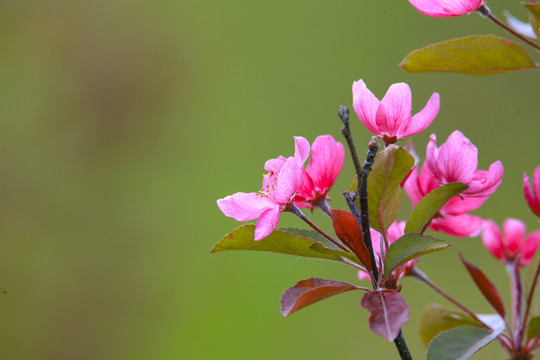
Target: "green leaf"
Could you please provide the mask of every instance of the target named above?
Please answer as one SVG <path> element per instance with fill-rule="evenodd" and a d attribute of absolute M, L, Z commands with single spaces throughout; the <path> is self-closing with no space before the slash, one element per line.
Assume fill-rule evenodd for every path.
<path fill-rule="evenodd" d="M 449 242 L 442 240 L 436 239 L 430 236 L 412 233 L 410 234 L 405 234 L 393 243 L 390 246 L 386 255 L 385 264 L 385 270 L 386 274 L 390 274 L 393 270 L 411 260 L 422 255 L 433 252 L 442 250 L 451 245 Z"/>
<path fill-rule="evenodd" d="M 529 22 L 531 25 L 536 36 L 540 35 L 539 34 L 540 22 L 540 4 L 528 3 L 520 3 L 528 10 L 529 14 Z"/>
<path fill-rule="evenodd" d="M 401 182 L 414 165 L 414 158 L 404 149 L 394 145 L 390 145 L 385 149 L 377 154 L 371 171 L 368 177 L 367 188 L 368 186 L 368 200 L 370 227 L 384 234 L 388 228 L 395 220 L 398 214 L 402 195 L 400 185 Z"/>
<path fill-rule="evenodd" d="M 434 303 L 425 307 L 420 314 L 419 325 L 419 332 L 422 341 L 426 347 L 440 332 L 465 325 L 476 326 L 480 326 L 475 320 L 464 314 L 454 311 L 445 308 L 438 304 Z"/>
<path fill-rule="evenodd" d="M 297 237 L 307 238 L 315 240 L 317 242 L 323 243 L 332 249 L 337 250 L 336 246 L 331 242 L 316 231 L 312 229 L 305 229 L 299 228 L 287 227 L 285 228 L 277 228 L 277 230 L 284 231 Z"/>
<path fill-rule="evenodd" d="M 443 332 L 436 336 L 430 344 L 428 349 L 427 360 L 467 360 L 478 350 L 496 338 L 504 329 L 504 325 L 491 331 L 487 329 L 474 326 L 460 326 Z"/>
<path fill-rule="evenodd" d="M 422 230 L 448 201 L 466 189 L 468 187 L 462 183 L 450 183 L 444 185 L 439 188 L 432 191 L 423 198 L 414 209 L 409 219 L 405 228 L 405 233 L 421 232 Z"/>
<path fill-rule="evenodd" d="M 415 50 L 407 55 L 399 66 L 410 73 L 431 72 L 451 72 L 472 75 L 488 75 L 520 70 L 540 69 L 524 47 L 509 40 L 492 35 L 473 35 L 465 37 L 454 39 L 430 45 L 424 48 Z"/>
<path fill-rule="evenodd" d="M 529 322 L 527 330 L 527 335 L 528 339 L 531 339 L 540 336 L 540 316 L 536 316 L 538 317 L 533 317 Z"/>
<path fill-rule="evenodd" d="M 358 258 L 351 253 L 343 251 L 331 249 L 325 245 L 311 239 L 293 235 L 283 230 L 276 230 L 264 239 L 257 241 L 254 240 L 254 236 L 255 224 L 244 224 L 225 236 L 212 248 L 211 252 L 219 252 L 231 250 L 250 250 L 270 252 L 314 258 L 343 262 L 342 256 L 356 263 L 359 263 Z M 325 250 L 317 251 L 310 247 L 315 244 Z"/>

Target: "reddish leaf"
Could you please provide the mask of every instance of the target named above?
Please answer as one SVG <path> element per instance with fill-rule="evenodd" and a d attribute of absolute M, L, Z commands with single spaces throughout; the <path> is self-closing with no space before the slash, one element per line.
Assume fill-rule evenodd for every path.
<path fill-rule="evenodd" d="M 397 336 L 402 326 L 408 322 L 409 306 L 400 294 L 394 290 L 383 289 L 379 290 L 366 292 L 361 301 L 361 306 L 370 311 L 369 323 L 369 327 L 375 334 L 379 335 L 389 341 L 393 341 Z"/>
<path fill-rule="evenodd" d="M 367 289 L 343 282 L 338 281 L 321 279 L 312 277 L 312 278 L 299 281 L 294 287 L 288 289 L 282 294 L 281 301 L 281 312 L 283 316 L 287 316 L 305 307 L 317 302 L 338 294 L 353 290 L 367 290 Z"/>
<path fill-rule="evenodd" d="M 332 209 L 332 219 L 335 232 L 339 239 L 356 254 L 369 273 L 371 270 L 371 261 L 369 252 L 363 240 L 363 237 L 361 229 L 357 221 L 355 216 L 348 212 L 342 210 Z"/>
<path fill-rule="evenodd" d="M 505 308 L 496 288 L 482 271 L 472 264 L 466 261 L 460 253 L 460 258 L 467 269 L 470 275 L 479 289 L 490 304 L 497 312 L 501 317 L 505 318 Z"/>

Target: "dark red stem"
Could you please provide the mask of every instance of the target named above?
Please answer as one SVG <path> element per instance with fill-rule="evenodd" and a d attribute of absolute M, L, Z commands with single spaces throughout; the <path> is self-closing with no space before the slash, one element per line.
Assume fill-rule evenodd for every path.
<path fill-rule="evenodd" d="M 305 222 L 316 231 L 341 249 L 347 252 L 351 252 L 351 251 L 342 245 L 336 240 L 316 226 L 315 224 L 308 219 L 296 205 L 293 204 L 292 203 L 286 211 L 293 213 Z"/>
<path fill-rule="evenodd" d="M 540 46 L 529 40 L 509 27 L 493 15 L 489 9 L 486 5 L 481 5 L 477 10 L 480 14 L 489 19 L 499 26 L 505 30 L 518 38 L 532 47 L 536 50 L 540 52 Z"/>

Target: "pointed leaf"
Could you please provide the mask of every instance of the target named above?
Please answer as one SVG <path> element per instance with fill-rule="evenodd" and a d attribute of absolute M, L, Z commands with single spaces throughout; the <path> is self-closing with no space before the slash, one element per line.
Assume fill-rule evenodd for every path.
<path fill-rule="evenodd" d="M 474 326 L 460 326 L 449 330 L 442 332 L 433 339 L 429 346 L 427 356 L 427 360 L 467 360 L 478 350 L 493 340 L 504 330 L 504 326 L 498 328 L 491 331 L 487 329 Z"/>
<path fill-rule="evenodd" d="M 402 326 L 408 322 L 409 306 L 400 294 L 396 290 L 382 289 L 365 293 L 361 301 L 361 306 L 365 308 L 370 312 L 369 323 L 369 327 L 371 331 L 389 341 L 393 341 L 397 336 Z"/>
<path fill-rule="evenodd" d="M 231 250 L 251 250 L 271 252 L 306 257 L 324 259 L 342 262 L 341 255 L 356 263 L 360 263 L 354 254 L 343 251 L 328 248 L 323 244 L 308 238 L 297 237 L 283 230 L 276 230 L 265 238 L 259 241 L 254 241 L 254 235 L 255 225 L 251 224 L 245 224 L 235 229 L 214 245 L 211 252 L 219 252 Z M 318 244 L 328 250 L 325 252 L 319 252 L 309 248 L 314 244 Z"/>
<path fill-rule="evenodd" d="M 457 182 L 446 184 L 428 193 L 418 204 L 413 211 L 405 227 L 405 233 L 421 232 L 422 230 L 448 201 L 466 189 L 467 189 L 467 185 Z"/>
<path fill-rule="evenodd" d="M 389 274 L 398 267 L 415 258 L 425 254 L 445 249 L 451 245 L 449 242 L 437 239 L 430 236 L 417 234 L 416 232 L 411 234 L 405 234 L 393 243 L 390 246 L 386 255 L 385 264 L 385 273 Z"/>
<path fill-rule="evenodd" d="M 464 314 L 444 308 L 443 306 L 433 303 L 424 308 L 420 314 L 419 325 L 419 331 L 421 339 L 425 346 L 427 347 L 430 342 L 441 332 L 464 325 L 475 326 L 480 326 L 475 320 Z"/>
<path fill-rule="evenodd" d="M 460 253 L 460 258 L 467 269 L 470 275 L 479 289 L 490 304 L 497 312 L 501 317 L 505 318 L 505 308 L 496 288 L 482 271 L 472 264 L 466 261 Z"/>
<path fill-rule="evenodd" d="M 518 44 L 493 35 L 473 35 L 465 37 L 454 39 L 430 45 L 424 48 L 415 50 L 407 55 L 399 66 L 411 73 L 430 72 L 452 72 L 473 75 L 485 75 L 501 73 L 511 71 L 537 69 L 539 68 L 525 48 Z"/>
<path fill-rule="evenodd" d="M 528 339 L 532 339 L 540 336 L 540 316 L 538 316 L 530 319 L 527 330 L 527 335 Z"/>
<path fill-rule="evenodd" d="M 295 286 L 286 290 L 282 295 L 281 300 L 281 312 L 283 316 L 287 316 L 307 306 L 335 295 L 353 290 L 368 290 L 345 282 L 315 278 L 314 277 L 297 282 Z"/>
<path fill-rule="evenodd" d="M 357 220 L 354 215 L 346 211 L 336 209 L 332 209 L 332 219 L 335 232 L 339 239 L 356 254 L 368 271 L 371 271 L 371 259 L 367 248 L 363 240 L 362 232 Z"/>
<path fill-rule="evenodd" d="M 520 3 L 528 10 L 529 14 L 529 23 L 530 23 L 534 33 L 538 37 L 539 33 L 540 21 L 540 4 L 536 3 Z"/>
<path fill-rule="evenodd" d="M 372 170 L 368 177 L 368 201 L 370 226 L 381 233 L 386 232 L 387 228 L 394 222 L 397 217 L 401 201 L 401 190 L 400 183 L 414 165 L 414 158 L 404 149 L 394 145 L 391 145 L 376 155 Z"/>

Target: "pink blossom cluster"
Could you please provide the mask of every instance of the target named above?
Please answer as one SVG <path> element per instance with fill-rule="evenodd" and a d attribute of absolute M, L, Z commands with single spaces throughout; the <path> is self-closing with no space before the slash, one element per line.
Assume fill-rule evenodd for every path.
<path fill-rule="evenodd" d="M 344 147 L 329 135 L 324 135 L 316 138 L 311 149 L 311 158 L 309 166 L 304 171 L 304 165 L 310 153 L 310 144 L 304 137 L 295 137 L 295 152 L 294 156 L 286 158 L 282 156 L 266 161 L 264 168 L 269 172 L 264 176 L 261 190 L 257 193 L 253 192 L 249 193 L 238 192 L 217 201 L 218 206 L 225 215 L 239 221 L 246 221 L 258 219 L 255 230 L 255 240 L 260 240 L 266 237 L 276 228 L 279 221 L 281 212 L 289 210 L 292 205 L 313 208 L 324 205 L 329 191 L 342 168 L 344 157 Z"/>
<path fill-rule="evenodd" d="M 470 215 L 467 213 L 480 207 L 501 183 L 504 170 L 501 162 L 497 161 L 491 165 L 488 171 L 477 169 L 478 159 L 478 149 L 459 131 L 454 131 L 443 145 L 437 147 L 435 134 L 431 135 L 426 152 L 426 160 L 419 173 L 417 165 L 413 170 L 404 185 L 406 191 L 413 205 L 416 206 L 424 196 L 444 184 L 455 182 L 461 182 L 468 186 L 466 190 L 445 204 L 430 224 L 430 228 L 436 231 L 441 231 L 454 236 L 462 237 L 479 235 L 485 221 L 477 216 Z"/>

